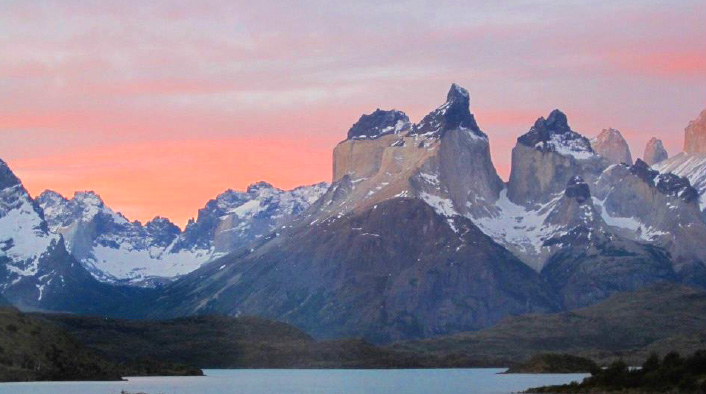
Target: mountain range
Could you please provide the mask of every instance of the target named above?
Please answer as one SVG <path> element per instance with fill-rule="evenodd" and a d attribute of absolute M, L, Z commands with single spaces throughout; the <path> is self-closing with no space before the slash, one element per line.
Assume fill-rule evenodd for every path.
<path fill-rule="evenodd" d="M 324 183 L 296 188 L 289 191 L 280 190 L 265 182 L 259 182 L 248 187 L 245 192 L 228 190 L 209 201 L 198 213 L 196 220 L 190 220 L 183 231 L 166 218 L 156 217 L 144 225 L 137 221 L 132 222 L 107 206 L 95 192 L 77 192 L 70 200 L 51 190 L 44 191 L 36 200 L 43 212 L 48 228 L 52 233 L 62 235 L 69 252 L 79 260 L 92 275 L 103 282 L 147 286 L 160 285 L 196 269 L 203 263 L 230 252 L 256 239 L 264 236 L 304 210 L 324 192 L 328 185 Z"/>
<path fill-rule="evenodd" d="M 48 190 L 33 200 L 4 162 L 0 167 L 0 242 L 4 269 L 0 281 L 7 299 L 21 307 L 156 318 L 170 318 L 198 314 L 256 315 L 293 324 L 318 338 L 361 337 L 379 343 L 449 334 L 492 326 L 508 316 L 561 311 L 589 306 L 614 294 L 661 282 L 678 282 L 706 288 L 706 203 L 706 110 L 686 128 L 685 152 L 669 158 L 660 140 L 649 141 L 643 158 L 634 160 L 620 131 L 608 127 L 592 140 L 572 129 L 568 117 L 558 109 L 539 119 L 516 140 L 508 183 L 500 179 L 490 157 L 490 141 L 471 112 L 469 91 L 453 84 L 444 103 L 415 124 L 401 111 L 379 109 L 360 118 L 334 150 L 332 182 L 283 191 L 261 182 L 243 192 L 227 191 L 208 203 L 183 231 L 166 219 L 158 217 L 142 226 L 107 207 L 95 193 L 78 193 L 70 200 Z M 84 289 L 96 289 L 90 308 L 75 295 L 55 289 L 71 289 L 68 278 Z"/>

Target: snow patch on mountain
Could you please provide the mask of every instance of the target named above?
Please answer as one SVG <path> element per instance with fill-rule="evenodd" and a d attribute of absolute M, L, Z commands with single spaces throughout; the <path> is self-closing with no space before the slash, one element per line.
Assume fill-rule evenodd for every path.
<path fill-rule="evenodd" d="M 489 216 L 472 218 L 475 224 L 485 233 L 504 246 L 512 251 L 532 267 L 539 270 L 543 262 L 540 256 L 548 250 L 543 245 L 546 240 L 557 234 L 563 227 L 545 224 L 547 218 L 562 196 L 557 195 L 547 203 L 542 205 L 537 209 L 531 209 L 514 203 L 507 197 L 507 189 L 502 189 L 500 197 L 496 203 L 497 211 Z"/>
<path fill-rule="evenodd" d="M 699 200 L 701 211 L 706 210 L 706 154 L 693 154 L 681 153 L 673 157 L 656 164 L 652 167 L 661 173 L 672 173 L 681 176 L 686 177 L 694 188 L 696 188 L 699 194 Z"/>
<path fill-rule="evenodd" d="M 553 151 L 559 154 L 567 156 L 571 156 L 577 160 L 587 160 L 592 158 L 596 155 L 589 147 L 588 149 L 584 140 L 575 138 L 569 134 L 553 134 L 548 141 L 539 143 L 535 146 L 543 149 L 544 150 Z"/>
<path fill-rule="evenodd" d="M 599 211 L 604 222 L 609 226 L 615 228 L 629 231 L 638 239 L 645 241 L 654 241 L 659 237 L 668 234 L 668 233 L 649 226 L 636 217 L 630 217 L 612 216 L 607 210 L 604 205 L 605 201 L 597 198 L 593 196 L 593 203 Z"/>
<path fill-rule="evenodd" d="M 22 277 L 35 275 L 38 271 L 40 258 L 53 244 L 58 241 L 58 237 L 49 234 L 39 211 L 29 195 L 20 183 L 0 189 L 0 256 L 8 260 L 6 266 L 9 272 L 14 275 L 13 281 L 17 281 Z"/>
<path fill-rule="evenodd" d="M 166 218 L 157 217 L 143 226 L 139 221 L 131 222 L 121 214 L 106 206 L 100 197 L 92 192 L 77 192 L 72 199 L 67 199 L 55 192 L 45 191 L 38 199 L 43 209 L 51 231 L 64 236 L 68 249 L 87 269 L 94 277 L 104 282 L 151 286 L 187 274 L 205 263 L 234 250 L 268 233 L 289 219 L 303 211 L 327 189 L 327 183 L 301 187 L 288 191 L 281 190 L 263 182 L 251 185 L 245 193 L 229 190 L 209 202 L 199 213 L 199 219 L 191 221 L 183 232 Z"/>

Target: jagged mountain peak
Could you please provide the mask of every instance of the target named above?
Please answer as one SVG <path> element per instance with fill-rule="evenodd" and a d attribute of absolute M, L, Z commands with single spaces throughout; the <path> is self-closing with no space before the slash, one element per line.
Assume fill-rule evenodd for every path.
<path fill-rule="evenodd" d="M 474 116 L 470 111 L 470 96 L 467 90 L 454 83 L 447 94 L 447 101 L 442 105 L 427 115 L 417 124 L 412 127 L 410 134 L 415 135 L 427 135 L 435 137 L 442 137 L 446 131 L 460 129 L 470 130 L 475 136 L 487 139 L 487 136 L 480 129 L 476 121 Z"/>
<path fill-rule="evenodd" d="M 599 135 L 599 137 L 603 135 L 606 138 L 623 138 L 623 137 L 620 131 L 612 127 L 610 127 L 606 129 L 603 129 Z"/>
<path fill-rule="evenodd" d="M 685 177 L 681 177 L 672 173 L 664 173 L 660 174 L 659 171 L 653 170 L 647 163 L 639 158 L 634 165 L 629 167 L 631 173 L 647 183 L 657 188 L 657 190 L 664 194 L 681 198 L 685 202 L 690 203 L 698 200 L 699 194 L 697 190 L 691 186 L 690 181 Z"/>
<path fill-rule="evenodd" d="M 470 100 L 470 96 L 468 90 L 453 82 L 447 95 L 447 103 L 458 102 L 464 106 L 469 108 Z"/>
<path fill-rule="evenodd" d="M 570 128 L 567 117 L 562 111 L 556 109 L 551 112 L 547 118 L 541 117 L 537 120 L 529 131 L 517 139 L 518 143 L 544 151 L 552 151 L 564 154 L 570 154 L 578 158 L 584 158 L 585 154 L 592 155 L 593 150 L 588 139 Z"/>
<path fill-rule="evenodd" d="M 0 159 L 0 189 L 14 186 L 22 184 L 17 176 L 13 172 L 9 167 L 6 162 Z"/>
<path fill-rule="evenodd" d="M 651 166 L 661 162 L 668 159 L 669 157 L 668 153 L 664 147 L 663 142 L 659 139 L 652 137 L 648 142 L 645 148 L 643 159 L 647 164 Z"/>
<path fill-rule="evenodd" d="M 544 126 L 549 130 L 555 134 L 561 134 L 566 133 L 571 131 L 568 121 L 567 116 L 562 111 L 558 109 L 554 109 L 547 118 L 544 122 Z M 540 118 L 541 121 L 544 118 Z"/>
<path fill-rule="evenodd" d="M 165 217 L 160 216 L 156 216 L 145 224 L 146 228 L 154 227 L 155 228 L 168 228 L 172 229 L 176 228 L 178 234 L 180 228 L 174 224 L 171 220 Z"/>
<path fill-rule="evenodd" d="M 46 189 L 41 193 L 37 197 L 38 200 L 46 200 L 65 201 L 68 199 L 65 197 L 61 194 L 60 193 L 50 189 Z"/>
<path fill-rule="evenodd" d="M 582 135 L 572 130 L 568 123 L 567 117 L 561 110 L 556 109 L 551 112 L 547 118 L 541 117 L 538 119 L 529 131 L 517 139 L 517 143 L 544 152 L 555 152 L 565 156 L 570 156 L 578 160 L 582 160 L 594 158 L 595 154 L 588 139 Z"/>
<path fill-rule="evenodd" d="M 508 184 L 508 197 L 514 203 L 527 206 L 532 206 L 550 201 L 554 195 L 563 192 L 568 181 L 575 175 L 581 175 L 589 184 L 609 165 L 606 160 L 595 154 L 588 139 L 570 128 L 566 115 L 559 110 L 553 110 L 546 119 L 541 116 L 528 131 L 517 139 L 517 143 L 512 152 L 512 164 L 510 178 Z"/>
<path fill-rule="evenodd" d="M 103 200 L 95 191 L 90 190 L 88 191 L 78 191 L 74 193 L 73 199 L 78 202 L 85 205 L 89 206 L 100 207 L 106 206 Z"/>
<path fill-rule="evenodd" d="M 246 188 L 247 193 L 255 193 L 259 192 L 263 190 L 271 190 L 275 189 L 280 190 L 276 188 L 271 184 L 265 181 L 260 181 L 250 185 Z"/>
<path fill-rule="evenodd" d="M 704 109 L 697 118 L 689 123 L 685 130 L 685 135 L 684 152 L 691 154 L 706 153 L 706 109 Z"/>
<path fill-rule="evenodd" d="M 387 134 L 397 134 L 405 131 L 410 128 L 410 122 L 408 117 L 404 112 L 396 110 L 382 110 L 378 108 L 373 113 L 362 115 L 359 119 L 349 130 L 347 136 L 348 139 L 374 139 Z"/>
<path fill-rule="evenodd" d="M 594 152 L 608 160 L 612 164 L 622 164 L 620 163 L 632 164 L 632 156 L 627 142 L 619 131 L 613 128 L 608 128 L 601 131 L 597 137 L 591 140 L 591 146 Z"/>

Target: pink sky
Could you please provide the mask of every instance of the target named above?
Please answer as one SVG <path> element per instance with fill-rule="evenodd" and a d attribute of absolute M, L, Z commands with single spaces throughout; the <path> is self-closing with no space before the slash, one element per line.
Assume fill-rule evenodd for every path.
<path fill-rule="evenodd" d="M 472 110 L 490 139 L 494 163 L 504 178 L 509 173 L 510 151 L 518 136 L 528 130 L 535 119 L 558 107 L 566 112 L 574 129 L 590 137 L 608 127 L 617 127 L 630 142 L 634 157 L 640 157 L 645 144 L 653 135 L 663 139 L 671 155 L 682 150 L 684 128 L 706 105 L 706 4 L 703 0 L 663 1 L 517 1 L 511 2 L 459 1 L 301 1 L 297 7 L 282 1 L 152 1 L 147 5 L 121 1 L 5 1 L 0 4 L 0 153 L 34 195 L 48 188 L 69 196 L 76 190 L 95 190 L 110 206 L 132 219 L 147 220 L 156 215 L 167 216 L 182 226 L 206 201 L 227 188 L 241 189 L 262 179 L 284 188 L 330 179 L 332 149 L 361 114 L 380 108 L 405 110 L 414 122 L 442 103 L 451 81 L 470 89 Z"/>

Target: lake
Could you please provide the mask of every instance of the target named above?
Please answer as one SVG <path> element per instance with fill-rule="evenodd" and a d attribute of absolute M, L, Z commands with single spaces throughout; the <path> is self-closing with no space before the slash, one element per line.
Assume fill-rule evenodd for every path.
<path fill-rule="evenodd" d="M 205 377 L 135 377 L 123 382 L 47 382 L 25 383 L 0 383 L 0 393 L 35 394 L 119 394 L 122 389 L 131 393 L 142 392 L 153 394 L 221 394 L 226 393 L 249 394 L 402 394 L 455 394 L 459 393 L 482 394 L 503 394 L 520 391 L 532 387 L 551 384 L 562 384 L 581 380 L 588 375 L 580 374 L 520 374 L 502 375 L 503 369 L 425 369 L 421 370 L 205 370 Z"/>

